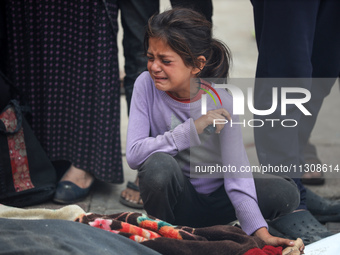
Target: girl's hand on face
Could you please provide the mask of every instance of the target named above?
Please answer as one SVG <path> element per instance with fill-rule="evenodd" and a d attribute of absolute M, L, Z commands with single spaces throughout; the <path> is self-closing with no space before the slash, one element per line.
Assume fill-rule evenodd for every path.
<path fill-rule="evenodd" d="M 259 229 L 253 234 L 263 240 L 267 245 L 276 246 L 281 246 L 286 247 L 286 246 L 290 247 L 294 247 L 295 246 L 295 242 L 296 241 L 283 238 L 276 237 L 271 235 L 265 227 Z M 304 244 L 302 244 L 302 246 L 297 247 L 302 255 L 304 252 Z"/>
<path fill-rule="evenodd" d="M 196 128 L 198 134 L 199 134 L 203 133 L 205 128 L 210 125 L 213 125 L 215 119 L 215 125 L 216 129 L 215 133 L 220 133 L 220 132 L 224 127 L 227 122 L 226 120 L 230 121 L 231 117 L 229 113 L 226 109 L 222 108 L 219 108 L 219 109 L 208 111 L 206 115 L 202 115 L 201 117 L 194 121 Z M 221 121 L 216 121 L 219 120 Z"/>

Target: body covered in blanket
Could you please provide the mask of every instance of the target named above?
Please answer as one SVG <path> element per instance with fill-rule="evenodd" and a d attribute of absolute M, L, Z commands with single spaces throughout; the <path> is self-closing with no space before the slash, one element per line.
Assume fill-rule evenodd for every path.
<path fill-rule="evenodd" d="M 125 212 L 109 215 L 105 215 L 85 212 L 78 205 L 70 205 L 57 210 L 45 209 L 23 209 L 0 205 L 0 221 L 2 227 L 0 231 L 0 243 L 2 248 L 0 254 L 8 254 L 7 251 L 25 251 L 14 241 L 16 236 L 25 239 L 25 234 L 30 242 L 26 242 L 25 247 L 32 247 L 35 242 L 41 243 L 34 246 L 34 254 L 42 254 L 47 251 L 55 252 L 57 247 L 64 247 L 63 254 L 78 254 L 75 250 L 84 254 L 93 254 L 88 246 L 92 244 L 101 244 L 97 248 L 101 250 L 114 249 L 111 254 L 128 254 L 125 252 L 130 250 L 129 254 L 141 254 L 135 251 L 140 247 L 140 251 L 145 251 L 142 254 L 193 254 L 197 255 L 204 254 L 215 255 L 226 254 L 239 255 L 243 254 L 250 255 L 258 254 L 269 255 L 277 255 L 282 254 L 282 247 L 266 246 L 263 241 L 256 237 L 250 236 L 237 227 L 225 225 L 220 225 L 202 228 L 194 228 L 183 226 L 175 226 L 142 213 Z M 48 238 L 48 245 L 40 240 Z M 58 238 L 62 236 L 66 238 Z"/>

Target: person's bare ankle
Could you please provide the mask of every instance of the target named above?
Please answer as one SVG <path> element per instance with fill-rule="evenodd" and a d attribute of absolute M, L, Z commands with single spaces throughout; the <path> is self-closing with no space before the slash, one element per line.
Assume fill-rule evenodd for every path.
<path fill-rule="evenodd" d="M 94 179 L 94 177 L 90 173 L 85 171 L 81 169 L 76 167 L 72 164 L 71 167 L 70 167 L 62 178 L 61 181 L 70 181 L 75 184 L 81 188 L 85 188 L 89 187 L 92 183 Z"/>

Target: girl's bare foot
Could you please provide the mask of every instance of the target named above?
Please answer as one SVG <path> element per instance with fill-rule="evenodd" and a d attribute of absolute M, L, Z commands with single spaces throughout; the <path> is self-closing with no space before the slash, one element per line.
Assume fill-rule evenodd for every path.
<path fill-rule="evenodd" d="M 128 181 L 127 188 L 121 192 L 120 202 L 125 205 L 132 208 L 142 209 L 143 207 L 143 202 L 140 196 L 139 187 L 139 180 L 137 176 L 136 179 L 134 183 Z"/>

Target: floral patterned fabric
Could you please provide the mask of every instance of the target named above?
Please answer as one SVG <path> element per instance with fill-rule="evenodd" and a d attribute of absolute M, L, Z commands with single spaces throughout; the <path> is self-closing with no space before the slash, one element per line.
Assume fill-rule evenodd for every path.
<path fill-rule="evenodd" d="M 249 255 L 255 254 L 270 255 L 281 255 L 282 247 L 265 246 L 262 240 L 256 237 L 249 236 L 238 227 L 223 225 L 201 228 L 195 228 L 180 226 L 175 226 L 155 218 L 140 213 L 124 212 L 111 215 L 105 215 L 90 213 L 84 214 L 78 217 L 76 221 L 117 234 L 124 236 L 163 254 L 193 254 L 198 255 L 202 254 L 217 255 L 223 254 L 238 255 L 244 254 Z"/>
<path fill-rule="evenodd" d="M 33 188 L 34 188 L 30 175 L 25 143 L 24 138 L 24 133 L 21 127 L 20 130 L 14 134 L 10 135 L 7 135 L 8 146 L 9 150 L 12 172 L 14 188 L 18 192 Z M 0 114 L 0 120 L 4 123 L 7 132 L 14 132 L 17 127 L 17 121 L 14 109 L 13 107 L 9 107 L 9 108 Z"/>

